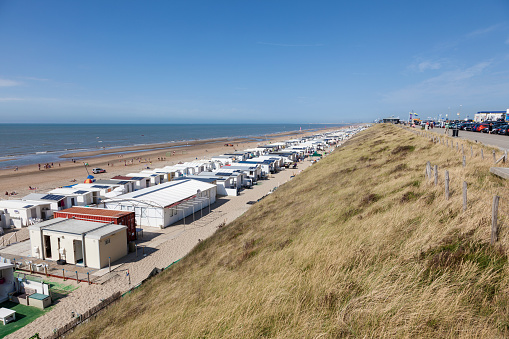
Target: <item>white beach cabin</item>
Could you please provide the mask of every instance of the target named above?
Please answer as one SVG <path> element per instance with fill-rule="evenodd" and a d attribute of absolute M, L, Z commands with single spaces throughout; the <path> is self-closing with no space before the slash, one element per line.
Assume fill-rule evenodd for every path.
<path fill-rule="evenodd" d="M 16 288 L 14 277 L 14 264 L 8 259 L 0 257 L 0 302 L 3 302 L 9 300 L 9 293 L 14 292 Z"/>
<path fill-rule="evenodd" d="M 26 201 L 36 201 L 46 203 L 50 205 L 51 215 L 47 215 L 46 218 L 50 217 L 54 211 L 57 211 L 66 208 L 71 207 L 71 197 L 65 196 L 65 195 L 46 193 L 32 193 L 25 196 L 20 199 Z"/>
<path fill-rule="evenodd" d="M 93 203 L 93 192 L 86 190 L 82 190 L 69 187 L 62 187 L 64 188 L 59 188 L 52 190 L 47 193 L 57 195 L 62 195 L 66 196 L 70 198 L 70 206 L 66 207 L 77 206 L 84 206 L 89 205 Z"/>
<path fill-rule="evenodd" d="M 128 254 L 127 241 L 126 226 L 107 223 L 102 223 L 75 219 L 59 218 L 55 218 L 28 227 L 30 235 L 31 249 L 32 256 L 39 259 L 56 260 L 64 260 L 68 263 L 99 269 L 108 265 L 109 260 L 113 262 Z"/>
<path fill-rule="evenodd" d="M 4 228 L 9 228 L 13 227 L 17 228 L 21 228 L 42 220 L 45 220 L 53 215 L 50 209 L 50 203 L 47 203 L 35 201 L 13 200 L 0 200 L 0 208 L 4 211 L 4 213 L 9 215 L 9 224 L 6 224 Z"/>

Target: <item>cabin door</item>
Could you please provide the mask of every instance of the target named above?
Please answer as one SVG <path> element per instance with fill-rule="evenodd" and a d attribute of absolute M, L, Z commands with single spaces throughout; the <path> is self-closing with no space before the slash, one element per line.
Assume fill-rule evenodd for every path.
<path fill-rule="evenodd" d="M 74 252 L 75 264 L 83 264 L 83 244 L 81 240 L 73 240 L 73 246 Z"/>
<path fill-rule="evenodd" d="M 51 258 L 52 257 L 51 246 L 51 241 L 50 236 L 44 235 L 45 254 L 46 259 L 47 258 Z"/>

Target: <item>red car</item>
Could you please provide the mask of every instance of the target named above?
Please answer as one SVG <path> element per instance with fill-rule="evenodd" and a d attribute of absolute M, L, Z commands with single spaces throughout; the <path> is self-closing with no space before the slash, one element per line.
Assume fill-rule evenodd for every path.
<path fill-rule="evenodd" d="M 482 123 L 484 124 L 480 124 L 473 129 L 473 131 L 477 132 L 481 132 L 483 129 L 488 128 L 489 128 L 489 124 Z"/>

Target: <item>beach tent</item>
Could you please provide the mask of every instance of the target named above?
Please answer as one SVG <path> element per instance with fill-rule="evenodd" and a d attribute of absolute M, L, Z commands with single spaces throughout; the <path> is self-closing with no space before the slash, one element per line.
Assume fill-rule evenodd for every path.
<path fill-rule="evenodd" d="M 168 226 L 178 221 L 187 216 L 206 208 L 216 200 L 216 192 L 217 186 L 212 184 L 196 180 L 188 179 L 176 180 L 114 197 L 103 201 L 105 208 L 135 212 L 138 225 L 163 228 Z"/>

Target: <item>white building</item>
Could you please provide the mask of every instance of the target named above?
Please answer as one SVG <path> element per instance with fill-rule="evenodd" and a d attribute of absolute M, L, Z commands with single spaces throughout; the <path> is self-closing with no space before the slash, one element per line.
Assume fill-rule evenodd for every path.
<path fill-rule="evenodd" d="M 49 218 L 52 214 L 52 212 L 60 210 L 66 208 L 71 207 L 71 197 L 65 196 L 65 195 L 46 193 L 32 193 L 25 196 L 20 199 L 26 201 L 35 201 L 49 204 L 51 212 L 51 215 L 47 215 L 46 218 Z"/>
<path fill-rule="evenodd" d="M 30 233 L 31 251 L 33 257 L 42 259 L 53 260 L 64 260 L 68 263 L 99 269 L 108 265 L 109 261 L 113 262 L 128 254 L 126 226 L 107 223 L 100 223 L 75 219 L 55 218 L 28 227 Z"/>
<path fill-rule="evenodd" d="M 129 177 L 138 178 L 136 177 L 141 177 L 150 180 L 146 182 L 146 187 L 157 185 L 161 183 L 161 176 L 157 174 L 152 173 L 148 173 L 140 172 L 138 173 L 129 173 L 125 176 Z"/>
<path fill-rule="evenodd" d="M 62 187 L 64 188 L 59 188 L 52 190 L 47 193 L 57 195 L 63 195 L 69 197 L 71 206 L 84 206 L 88 205 L 93 204 L 93 191 L 84 190 L 68 187 Z"/>
<path fill-rule="evenodd" d="M 93 203 L 96 204 L 100 203 L 102 199 L 107 198 L 107 193 L 111 192 L 120 185 L 113 183 L 109 184 L 85 183 L 79 183 L 71 187 L 80 190 L 86 190 L 92 192 L 93 199 Z"/>
<path fill-rule="evenodd" d="M 105 208 L 111 209 L 131 211 L 135 212 L 138 225 L 154 227 L 164 228 L 204 208 L 206 208 L 216 201 L 216 185 L 190 179 L 183 179 L 165 183 L 134 192 L 122 195 L 103 201 Z"/>
<path fill-rule="evenodd" d="M 0 257 L 0 302 L 3 302 L 9 299 L 9 293 L 14 292 L 16 287 L 14 277 L 14 264 L 11 263 L 9 259 L 7 259 Z"/>
<path fill-rule="evenodd" d="M 8 216 L 8 223 L 5 224 L 4 228 L 12 228 L 10 227 L 20 228 L 27 226 L 41 220 L 45 220 L 53 215 L 50 206 L 50 202 L 47 203 L 35 201 L 13 200 L 0 200 L 0 209 L 3 210 L 4 214 L 3 218 L 7 218 L 6 213 Z"/>

